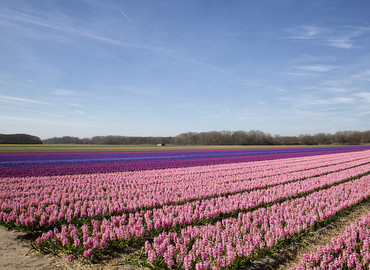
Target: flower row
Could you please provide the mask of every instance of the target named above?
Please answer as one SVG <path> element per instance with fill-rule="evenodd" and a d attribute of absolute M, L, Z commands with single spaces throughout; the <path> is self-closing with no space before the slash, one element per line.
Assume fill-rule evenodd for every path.
<path fill-rule="evenodd" d="M 331 239 L 331 242 L 324 246 L 320 246 L 317 250 L 317 252 L 303 255 L 300 263 L 290 270 L 319 269 L 369 269 L 370 263 L 370 213 L 366 214 L 362 219 L 353 223 L 349 226 L 345 228 L 345 232 Z"/>
<path fill-rule="evenodd" d="M 316 153 L 320 154 L 337 153 L 351 151 L 359 151 L 369 149 L 367 146 L 354 146 L 350 147 L 326 147 L 302 148 L 248 149 L 213 150 L 189 150 L 149 151 L 126 151 L 122 152 L 118 151 L 110 152 L 68 152 L 28 153 L 0 153 L 0 166 L 7 165 L 16 164 L 18 165 L 30 163 L 39 163 L 41 164 L 45 162 L 51 163 L 56 162 L 70 162 L 72 163 L 78 161 L 86 162 L 103 161 L 101 162 L 119 160 L 126 161 L 145 160 L 145 161 L 161 159 L 181 159 L 206 158 L 221 157 L 252 156 L 278 154 L 303 153 Z"/>

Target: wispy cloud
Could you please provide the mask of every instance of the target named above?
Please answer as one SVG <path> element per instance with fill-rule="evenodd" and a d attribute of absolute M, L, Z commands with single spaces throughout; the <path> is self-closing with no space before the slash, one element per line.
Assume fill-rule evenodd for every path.
<path fill-rule="evenodd" d="M 198 66 L 206 68 L 217 72 L 221 74 L 227 75 L 231 75 L 231 73 L 229 71 L 222 68 L 218 66 L 210 64 L 206 62 L 190 57 L 187 55 L 181 54 L 175 51 L 170 51 L 168 55 L 172 57 L 173 58 L 186 62 L 194 64 Z"/>
<path fill-rule="evenodd" d="M 124 13 L 122 9 L 121 8 L 120 12 L 126 19 L 130 20 L 129 16 L 127 16 L 125 12 Z"/>
<path fill-rule="evenodd" d="M 343 105 L 347 104 L 347 105 L 355 103 L 355 98 L 351 97 L 343 96 L 337 96 L 339 97 L 323 98 L 321 99 L 310 97 L 294 99 L 290 99 L 294 105 L 292 106 L 295 107 L 301 107 L 310 106 L 308 107 L 316 106 Z"/>
<path fill-rule="evenodd" d="M 337 67 L 329 65 L 310 65 L 306 66 L 298 66 L 294 68 L 305 71 L 314 72 L 326 72 L 334 69 L 337 68 Z"/>
<path fill-rule="evenodd" d="M 304 25 L 294 29 L 289 29 L 288 31 L 293 35 L 288 38 L 293 39 L 308 40 L 315 39 L 318 37 L 328 33 L 329 30 L 328 29 L 315 26 L 311 25 Z"/>
<path fill-rule="evenodd" d="M 6 23 L 7 27 L 12 26 L 18 29 L 19 32 L 25 33 L 25 35 L 30 36 L 34 35 L 35 40 L 41 38 L 37 31 L 41 31 L 42 38 L 48 38 L 53 41 L 57 38 L 61 39 L 61 32 L 64 39 L 71 38 L 87 38 L 92 40 L 110 45 L 118 46 L 132 49 L 152 51 L 170 56 L 173 51 L 157 44 L 149 44 L 140 41 L 136 41 L 136 34 L 132 32 L 128 33 L 132 40 L 127 39 L 127 36 L 121 36 L 117 35 L 113 36 L 109 36 L 109 34 L 106 30 L 107 24 L 115 24 L 114 20 L 106 22 L 105 25 L 101 26 L 95 28 L 81 24 L 73 24 L 64 18 L 62 19 L 52 18 L 44 16 L 42 17 L 37 14 L 33 15 L 9 9 L 3 9 L 0 15 L 0 25 Z M 123 15 L 122 9 L 120 14 Z M 24 31 L 19 31 L 21 28 Z"/>
<path fill-rule="evenodd" d="M 71 121 L 71 119 L 65 120 L 56 120 L 53 116 L 53 119 L 46 119 L 27 117 L 7 116 L 0 116 L 0 120 L 16 121 L 24 123 L 33 124 L 31 123 L 42 124 L 46 124 L 59 127 L 60 125 L 67 126 L 73 126 L 78 127 L 82 126 L 86 126 L 88 125 L 80 121 Z"/>
<path fill-rule="evenodd" d="M 331 38 L 326 38 L 324 39 L 326 42 L 328 46 L 345 49 L 354 48 L 354 42 L 351 37 L 329 37 Z"/>
<path fill-rule="evenodd" d="M 66 103 L 66 105 L 74 107 L 80 107 L 80 105 L 75 103 Z"/>
<path fill-rule="evenodd" d="M 286 92 L 287 90 L 285 88 L 279 87 L 277 89 L 278 92 Z"/>
<path fill-rule="evenodd" d="M 25 103 L 41 104 L 45 104 L 52 105 L 51 103 L 43 101 L 32 99 L 26 98 L 22 98 L 10 96 L 0 95 L 0 101 L 7 102 Z"/>
<path fill-rule="evenodd" d="M 368 70 L 365 70 L 361 72 L 359 72 L 359 73 L 352 76 L 352 78 L 359 80 L 361 80 L 370 81 L 370 69 L 366 69 Z"/>
<path fill-rule="evenodd" d="M 349 88 L 341 87 L 336 87 L 328 86 L 324 84 L 316 86 L 311 86 L 305 87 L 303 88 L 309 91 L 314 91 L 324 93 L 322 92 L 326 92 L 332 94 L 337 94 L 346 93 L 350 90 Z"/>
<path fill-rule="evenodd" d="M 8 84 L 9 85 L 13 83 L 11 83 L 6 81 L 0 80 L 0 83 L 4 84 Z"/>
<path fill-rule="evenodd" d="M 324 91 L 336 93 L 344 93 L 348 91 L 349 90 L 345 88 L 333 87 L 327 87 L 329 88 L 324 88 Z"/>
<path fill-rule="evenodd" d="M 337 48 L 348 49 L 356 47 L 355 42 L 355 38 L 359 37 L 365 33 L 370 31 L 370 28 L 364 27 L 359 27 L 347 26 L 340 29 L 332 29 L 323 27 L 319 27 L 314 25 L 305 25 L 292 29 L 286 30 L 292 35 L 288 39 L 307 41 L 317 45 L 333 47 Z"/>
<path fill-rule="evenodd" d="M 7 25 L 11 24 L 12 25 L 18 28 L 24 28 L 29 30 L 28 34 L 33 33 L 36 31 L 35 27 L 40 27 L 38 28 L 45 29 L 55 31 L 69 35 L 75 36 L 79 36 L 88 38 L 103 42 L 118 45 L 122 44 L 119 41 L 91 32 L 85 29 L 81 29 L 71 25 L 65 21 L 60 21 L 52 20 L 48 18 L 43 18 L 39 16 L 32 15 L 12 10 L 4 9 L 0 17 L 0 24 L 1 22 L 1 18 L 5 20 Z M 45 33 L 44 31 L 44 37 L 46 37 Z M 34 28 L 30 28 L 31 25 Z"/>
<path fill-rule="evenodd" d="M 319 73 L 310 71 L 312 72 L 302 70 L 302 71 L 283 72 L 278 73 L 282 75 L 294 76 L 311 77 L 317 77 Z"/>
<path fill-rule="evenodd" d="M 80 92 L 82 91 L 78 91 L 67 89 L 57 89 L 52 91 L 51 90 L 51 94 L 57 96 L 81 96 L 84 94 Z"/>
<path fill-rule="evenodd" d="M 49 113 L 44 114 L 48 117 L 55 118 L 66 118 L 66 116 L 61 114 Z"/>
<path fill-rule="evenodd" d="M 202 61 L 179 50 L 168 46 L 155 38 L 143 38 L 138 36 L 136 31 L 132 31 L 135 27 L 130 28 L 124 36 L 121 31 L 117 33 L 106 31 L 106 25 L 111 24 L 113 29 L 116 24 L 114 20 L 106 22 L 104 26 L 101 25 L 95 28 L 87 26 L 83 24 L 73 24 L 68 20 L 64 18 L 56 18 L 44 16 L 40 16 L 34 12 L 30 14 L 9 9 L 4 9 L 0 16 L 0 25 L 6 23 L 7 27 L 11 26 L 17 29 L 17 33 L 23 33 L 27 37 L 39 40 L 40 38 L 44 39 L 48 39 L 54 42 L 57 41 L 76 44 L 76 39 L 81 38 L 86 38 L 96 42 L 100 42 L 105 44 L 123 48 L 150 52 L 153 57 L 157 55 L 163 56 L 174 60 L 178 60 L 221 73 L 227 74 L 229 72 L 218 66 Z M 121 8 L 118 12 L 127 19 L 131 19 Z"/>
<path fill-rule="evenodd" d="M 361 99 L 361 101 L 368 103 L 370 103 L 370 92 L 357 92 L 359 93 L 355 93 L 352 95 Z"/>

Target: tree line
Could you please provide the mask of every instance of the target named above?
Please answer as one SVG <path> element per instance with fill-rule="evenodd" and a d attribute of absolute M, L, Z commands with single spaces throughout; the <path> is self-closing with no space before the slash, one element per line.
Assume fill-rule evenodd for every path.
<path fill-rule="evenodd" d="M 42 141 L 39 137 L 27 134 L 0 134 L 0 144 L 89 144 L 112 145 L 124 145 L 155 144 L 196 145 L 318 145 L 341 144 L 349 144 L 353 145 L 370 143 L 370 131 L 340 131 L 333 134 L 327 133 L 319 133 L 312 135 L 287 136 L 273 135 L 257 130 L 249 131 L 228 131 L 192 132 L 183 133 L 172 137 L 159 137 L 151 136 L 147 137 L 133 136 L 116 136 L 112 135 L 104 136 L 96 136 L 89 138 L 81 138 L 69 136 L 57 137 L 50 138 Z"/>
<path fill-rule="evenodd" d="M 44 144 L 83 144 L 106 145 L 128 145 L 151 144 L 173 144 L 173 137 L 149 137 L 127 136 L 119 136 L 109 135 L 107 136 L 96 136 L 89 138 L 82 138 L 67 136 L 59 137 L 55 137 L 44 140 L 43 141 Z"/>
<path fill-rule="evenodd" d="M 42 144 L 42 140 L 39 137 L 27 134 L 0 134 L 0 144 Z"/>
<path fill-rule="evenodd" d="M 89 138 L 82 138 L 67 136 L 50 138 L 42 141 L 46 144 L 91 144 L 114 145 L 161 144 L 190 145 L 316 145 L 345 144 L 354 145 L 370 143 L 370 131 L 340 131 L 333 134 L 327 133 L 319 133 L 312 135 L 307 134 L 296 136 L 287 136 L 273 135 L 257 130 L 249 131 L 228 131 L 192 132 L 183 133 L 172 137 L 154 137 L 116 136 L 112 135 L 106 136 L 96 136 Z"/>

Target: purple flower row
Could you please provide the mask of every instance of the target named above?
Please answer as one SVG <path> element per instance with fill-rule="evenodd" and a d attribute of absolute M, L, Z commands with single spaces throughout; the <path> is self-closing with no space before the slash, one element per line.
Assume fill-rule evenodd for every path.
<path fill-rule="evenodd" d="M 77 161 L 87 162 L 100 161 L 104 162 L 108 160 L 114 161 L 115 160 L 129 161 L 144 160 L 146 161 L 160 159 L 208 158 L 221 157 L 251 156 L 262 155 L 301 153 L 308 153 L 317 152 L 315 153 L 334 152 L 358 151 L 370 149 L 370 147 L 366 146 L 342 146 L 340 147 L 336 147 L 284 148 L 249 149 L 235 149 L 229 150 L 225 149 L 215 150 L 180 150 L 152 151 L 131 151 L 99 152 L 64 152 L 32 153 L 4 153 L 0 154 L 0 165 L 6 164 L 5 166 L 13 164 L 18 165 L 30 163 L 41 163 L 45 162 L 56 163 L 60 162 L 73 163 Z"/>
<path fill-rule="evenodd" d="M 50 176 L 56 175 L 100 173 L 132 171 L 187 167 L 246 162 L 308 156 L 323 155 L 335 153 L 362 151 L 370 148 L 368 147 L 338 147 L 316 148 L 295 148 L 246 150 L 222 150 L 174 151 L 140 152 L 117 152 L 73 153 L 50 153 L 46 156 L 39 153 L 23 154 L 4 154 L 0 155 L 0 177 Z"/>

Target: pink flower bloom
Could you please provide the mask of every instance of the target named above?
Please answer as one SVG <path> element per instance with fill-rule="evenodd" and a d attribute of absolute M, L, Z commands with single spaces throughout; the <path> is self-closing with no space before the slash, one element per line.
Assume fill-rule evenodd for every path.
<path fill-rule="evenodd" d="M 92 249 L 88 249 L 84 251 L 84 257 L 88 258 L 92 256 L 93 254 L 93 250 Z"/>
<path fill-rule="evenodd" d="M 72 260 L 73 262 L 74 256 L 73 255 L 69 255 L 66 257 L 67 261 L 71 262 Z"/>

